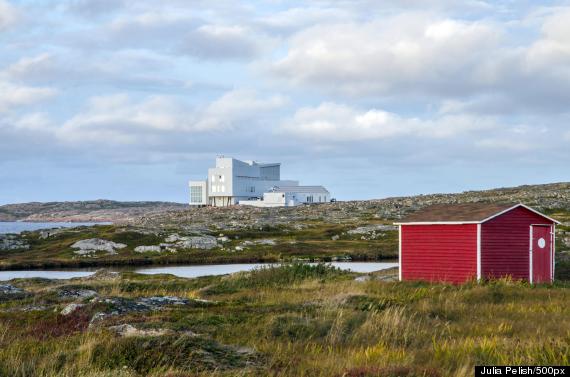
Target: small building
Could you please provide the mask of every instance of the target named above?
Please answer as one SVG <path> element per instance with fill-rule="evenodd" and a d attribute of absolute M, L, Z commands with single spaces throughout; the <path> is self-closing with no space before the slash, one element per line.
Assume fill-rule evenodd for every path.
<path fill-rule="evenodd" d="M 263 198 L 260 200 L 240 200 L 239 205 L 248 205 L 258 207 L 282 207 L 295 206 L 303 204 L 324 203 L 330 201 L 330 192 L 322 186 L 275 186 L 267 192 L 263 194 Z"/>
<path fill-rule="evenodd" d="M 400 280 L 417 280 L 461 283 L 466 281 L 507 277 L 527 280 L 532 283 L 548 283 L 554 280 L 555 225 L 559 222 L 523 204 L 495 204 L 471 203 L 452 205 L 433 205 L 418 211 L 399 222 L 399 242 Z"/>
<path fill-rule="evenodd" d="M 299 182 L 295 180 L 281 180 L 281 163 L 261 163 L 253 161 L 243 161 L 230 157 L 218 156 L 215 161 L 215 167 L 209 168 L 207 178 L 203 180 L 189 182 L 190 192 L 190 198 L 189 205 L 194 206 L 229 206 L 241 203 L 247 204 L 255 202 L 261 206 L 283 206 L 288 204 L 275 204 L 282 201 L 272 191 L 277 187 L 283 189 L 293 189 L 295 198 L 287 197 L 286 203 L 296 199 L 299 203 L 311 201 L 317 201 L 319 197 L 324 198 L 325 194 L 320 189 L 314 192 L 304 193 L 303 189 L 318 188 L 324 189 L 320 186 L 299 186 Z M 325 190 L 327 198 L 331 198 L 329 192 Z M 272 202 L 274 205 L 264 205 Z M 279 199 L 276 203 L 275 199 Z"/>

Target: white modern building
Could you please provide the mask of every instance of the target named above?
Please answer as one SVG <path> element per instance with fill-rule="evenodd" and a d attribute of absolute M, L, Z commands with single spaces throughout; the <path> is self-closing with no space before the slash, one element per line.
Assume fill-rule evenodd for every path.
<path fill-rule="evenodd" d="M 262 200 L 240 200 L 239 205 L 249 205 L 259 207 L 273 207 L 294 206 L 302 204 L 323 203 L 331 200 L 329 191 L 322 186 L 279 186 L 273 187 L 270 191 L 263 194 Z"/>
<path fill-rule="evenodd" d="M 252 161 L 241 161 L 230 157 L 218 156 L 215 167 L 208 169 L 208 179 L 201 181 L 190 181 L 190 206 L 228 206 L 238 204 L 265 206 L 286 206 L 307 203 L 325 202 L 330 200 L 330 193 L 321 186 L 299 186 L 299 181 L 289 180 L 280 180 L 280 163 L 259 163 Z"/>

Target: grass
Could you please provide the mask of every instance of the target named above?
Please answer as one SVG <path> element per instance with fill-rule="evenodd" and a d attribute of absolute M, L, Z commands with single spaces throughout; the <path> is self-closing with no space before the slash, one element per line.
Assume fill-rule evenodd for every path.
<path fill-rule="evenodd" d="M 397 231 L 387 231 L 380 239 L 368 240 L 346 235 L 347 231 L 361 225 L 365 225 L 372 222 L 345 225 L 333 224 L 322 221 L 308 221 L 303 229 L 294 229 L 286 227 L 265 227 L 223 232 L 230 240 L 220 248 L 209 250 L 192 249 L 180 250 L 176 253 L 162 252 L 135 253 L 134 249 L 138 246 L 147 245 L 157 245 L 163 242 L 168 235 L 173 233 L 186 234 L 175 229 L 157 234 L 146 234 L 127 227 L 112 225 L 102 225 L 65 231 L 43 240 L 38 232 L 25 232 L 24 237 L 30 245 L 30 250 L 0 251 L 0 269 L 33 269 L 37 268 L 90 267 L 157 264 L 212 264 L 291 261 L 297 259 L 304 259 L 329 261 L 339 257 L 354 260 L 377 260 L 398 258 Z M 71 246 L 77 241 L 91 238 L 99 238 L 128 245 L 114 256 L 100 251 L 93 257 L 76 256 Z M 262 239 L 273 239 L 276 245 L 248 244 L 242 251 L 236 251 L 237 246 L 243 247 L 244 241 L 255 241 Z M 211 235 L 218 236 L 219 231 L 212 231 Z M 343 236 L 338 240 L 333 240 L 332 236 Z"/>
<path fill-rule="evenodd" d="M 570 317 L 566 311 L 570 296 L 570 283 L 562 281 L 553 285 L 535 286 L 506 279 L 479 284 L 450 285 L 409 282 L 354 281 L 355 274 L 320 265 L 313 266 L 293 264 L 227 276 L 186 279 L 165 275 L 142 275 L 124 272 L 117 280 L 78 280 L 58 282 L 38 279 L 18 280 L 13 283 L 28 290 L 29 296 L 0 302 L 0 376 L 239 376 L 256 375 L 279 376 L 472 376 L 474 364 L 495 364 L 564 365 L 570 363 Z M 55 291 L 64 287 L 94 289 L 101 296 L 141 297 L 159 295 L 172 295 L 212 300 L 211 304 L 178 306 L 155 312 L 131 313 L 109 317 L 98 327 L 87 327 L 87 319 L 101 308 L 85 299 L 85 306 L 68 317 L 56 313 L 70 301 L 56 297 Z M 174 331 L 164 336 L 120 337 L 108 331 L 107 326 L 131 323 L 138 328 L 162 328 Z M 15 311 L 28 305 L 45 306 L 42 311 Z"/>

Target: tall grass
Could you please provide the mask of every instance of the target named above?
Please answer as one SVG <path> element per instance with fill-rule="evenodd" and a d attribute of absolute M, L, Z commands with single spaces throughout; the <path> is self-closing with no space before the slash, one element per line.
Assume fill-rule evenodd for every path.
<path fill-rule="evenodd" d="M 103 296 L 135 297 L 161 295 L 184 295 L 188 297 L 205 297 L 220 303 L 212 306 L 178 306 L 155 312 L 112 316 L 98 327 L 88 328 L 82 314 L 102 309 L 89 304 L 72 316 L 63 317 L 55 313 L 64 305 L 49 290 L 60 286 L 47 282 L 26 281 L 26 289 L 36 293 L 33 298 L 15 300 L 0 310 L 0 376 L 196 376 L 238 376 L 242 375 L 295 376 L 470 376 L 476 364 L 568 364 L 570 360 L 570 316 L 566 313 L 570 296 L 570 284 L 561 282 L 553 286 L 532 286 L 507 279 L 479 284 L 452 285 L 413 283 L 355 282 L 353 274 L 340 271 L 329 266 L 285 265 L 224 277 L 184 279 L 167 276 L 146 276 L 125 272 L 119 281 L 83 281 L 80 287 L 95 289 Z M 177 333 L 158 337 L 121 338 L 106 330 L 106 326 L 127 323 L 146 328 L 169 328 Z M 28 305 L 32 302 L 50 306 L 46 311 L 15 311 L 19 305 Z M 251 353 L 239 353 L 240 347 L 247 347 Z"/>

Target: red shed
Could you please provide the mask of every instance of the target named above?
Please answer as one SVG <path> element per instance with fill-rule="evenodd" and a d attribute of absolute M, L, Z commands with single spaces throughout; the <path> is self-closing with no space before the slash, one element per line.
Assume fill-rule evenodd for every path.
<path fill-rule="evenodd" d="M 473 279 L 499 278 L 509 276 L 515 279 L 524 279 L 535 283 L 552 282 L 554 277 L 554 260 L 555 226 L 559 222 L 523 204 L 498 204 L 470 203 L 453 205 L 433 205 L 416 212 L 399 222 L 399 234 L 400 280 L 421 280 L 460 283 Z"/>

